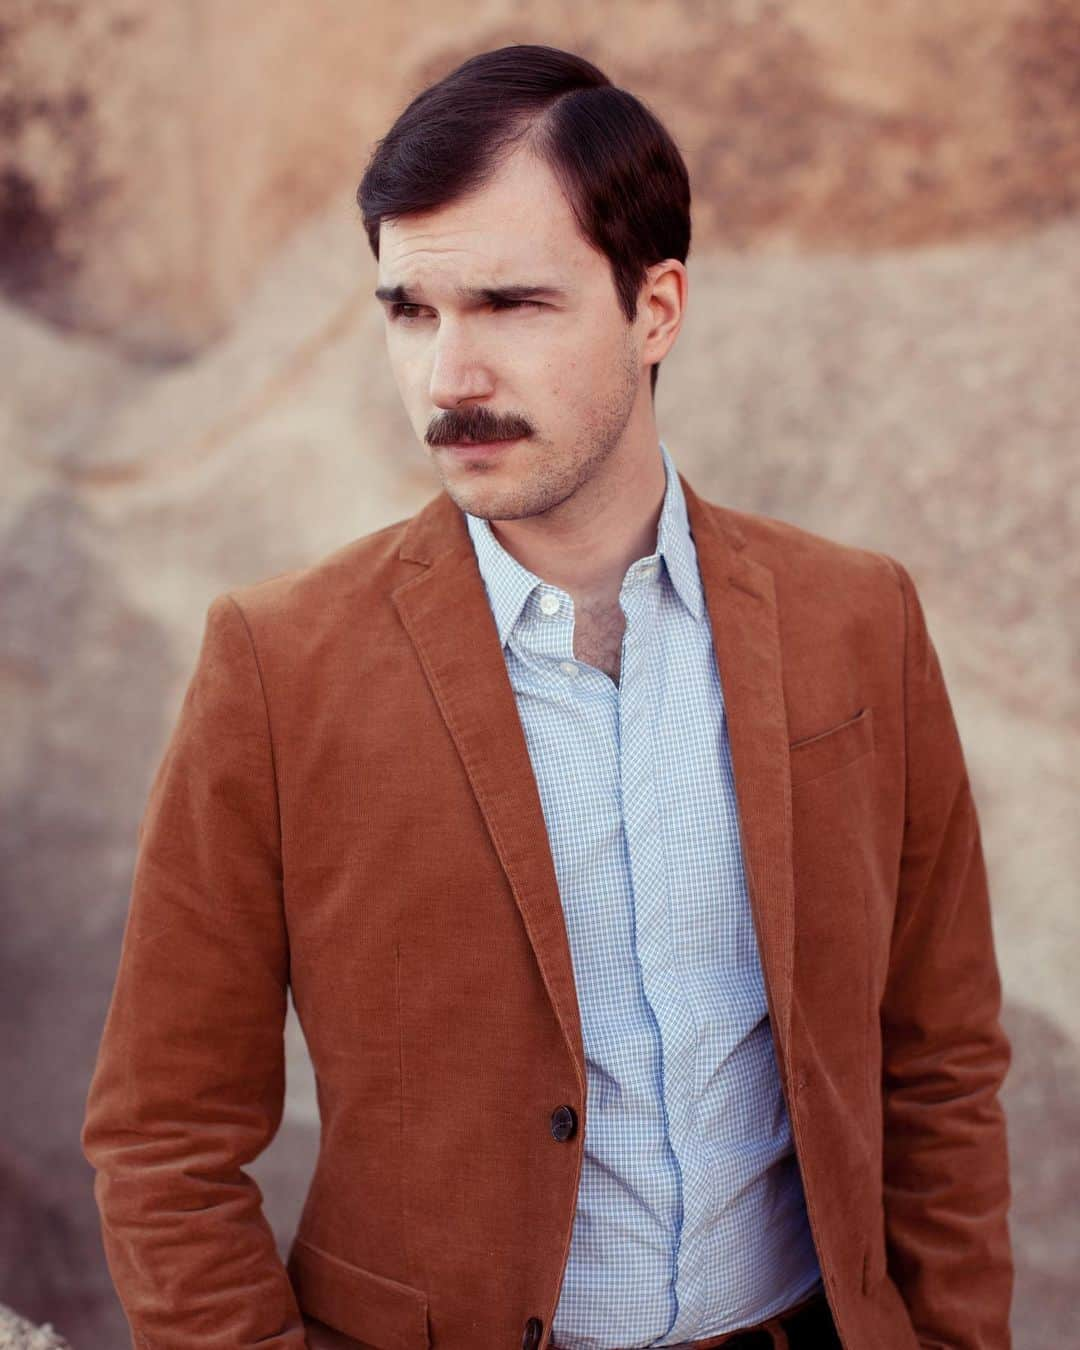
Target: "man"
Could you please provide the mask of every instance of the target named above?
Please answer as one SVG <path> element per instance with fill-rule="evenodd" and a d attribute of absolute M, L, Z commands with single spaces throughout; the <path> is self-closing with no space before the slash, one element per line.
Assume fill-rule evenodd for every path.
<path fill-rule="evenodd" d="M 657 436 L 652 389 L 686 312 L 689 191 L 681 156 L 654 116 L 585 60 L 547 47 L 517 46 L 479 55 L 415 98 L 377 148 L 358 193 L 374 252 L 392 374 L 443 489 L 421 510 L 303 569 L 220 595 L 210 604 L 202 649 L 141 827 L 130 917 L 83 1130 L 113 1275 L 140 1350 L 370 1346 L 390 1350 L 609 1350 L 641 1346 L 1006 1350 L 1011 1286 L 1006 1139 L 998 1093 L 1008 1062 L 978 822 L 949 701 L 912 579 L 898 561 L 699 498 Z M 276 1133 L 283 1104 L 282 1024 L 290 985 L 317 1075 L 322 1126 L 320 1157 L 287 1263 L 280 1262 L 247 1165 Z"/>

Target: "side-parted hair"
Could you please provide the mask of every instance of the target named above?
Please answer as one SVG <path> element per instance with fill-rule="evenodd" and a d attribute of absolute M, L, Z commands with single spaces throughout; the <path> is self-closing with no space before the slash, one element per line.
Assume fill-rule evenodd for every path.
<path fill-rule="evenodd" d="M 380 221 L 439 208 L 484 187 L 522 140 L 548 165 L 562 188 L 584 238 L 609 259 L 617 298 L 628 324 L 636 317 L 638 297 L 649 266 L 670 257 L 686 263 L 691 237 L 689 176 L 678 146 L 656 116 L 632 94 L 615 86 L 599 68 L 578 55 L 546 45 L 514 44 L 473 56 L 414 97 L 373 150 L 356 193 L 372 253 L 378 260 Z M 651 370 L 651 389 L 655 391 L 659 365 Z"/>

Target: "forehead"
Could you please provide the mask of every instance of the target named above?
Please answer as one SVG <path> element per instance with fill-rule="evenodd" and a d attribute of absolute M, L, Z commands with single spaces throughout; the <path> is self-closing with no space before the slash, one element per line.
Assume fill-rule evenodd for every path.
<path fill-rule="evenodd" d="M 381 222 L 379 244 L 379 280 L 381 285 L 406 285 L 427 279 L 449 283 L 511 284 L 525 280 L 567 285 L 584 279 L 592 269 L 604 270 L 607 260 L 581 236 L 577 222 L 555 176 L 542 160 L 521 150 L 512 155 L 483 188 L 441 208 Z"/>

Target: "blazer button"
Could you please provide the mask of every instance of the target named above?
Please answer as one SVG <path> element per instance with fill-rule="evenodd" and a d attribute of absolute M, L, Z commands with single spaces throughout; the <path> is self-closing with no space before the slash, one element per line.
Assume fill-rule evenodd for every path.
<path fill-rule="evenodd" d="M 551 1131 L 554 1138 L 560 1142 L 570 1139 L 576 1133 L 577 1119 L 575 1111 L 569 1105 L 560 1105 L 551 1115 Z"/>
<path fill-rule="evenodd" d="M 522 1350 L 536 1350 L 540 1343 L 542 1338 L 544 1324 L 540 1318 L 530 1317 L 525 1324 L 522 1340 Z"/>

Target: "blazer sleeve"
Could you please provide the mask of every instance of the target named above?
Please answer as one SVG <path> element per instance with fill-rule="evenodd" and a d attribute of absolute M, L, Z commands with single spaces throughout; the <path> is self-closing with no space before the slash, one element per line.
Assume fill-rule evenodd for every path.
<path fill-rule="evenodd" d="M 889 973 L 880 1011 L 883 1043 L 884 1199 L 888 1271 L 906 1303 L 921 1346 L 931 1350 L 1009 1350 L 1013 1270 L 1007 1215 L 1011 1197 L 1005 1119 L 998 1094 L 1011 1060 L 1011 1047 L 1000 1025 L 1001 987 L 994 949 L 987 881 L 975 804 L 941 668 L 913 582 L 901 564 L 889 558 L 899 577 L 905 615 L 906 813 Z"/>
<path fill-rule="evenodd" d="M 273 757 L 261 678 L 245 618 L 233 597 L 223 593 L 209 604 L 200 652 L 140 824 L 131 897 L 117 973 L 86 1104 L 80 1145 L 96 1172 L 94 1184 L 108 1266 L 130 1325 L 134 1350 L 303 1350 L 306 1338 L 296 1299 L 261 1207 L 261 1189 L 243 1168 L 267 1146 L 279 1127 L 284 1101 L 284 1021 L 287 1005 L 288 949 L 282 899 L 282 861 Z"/>

